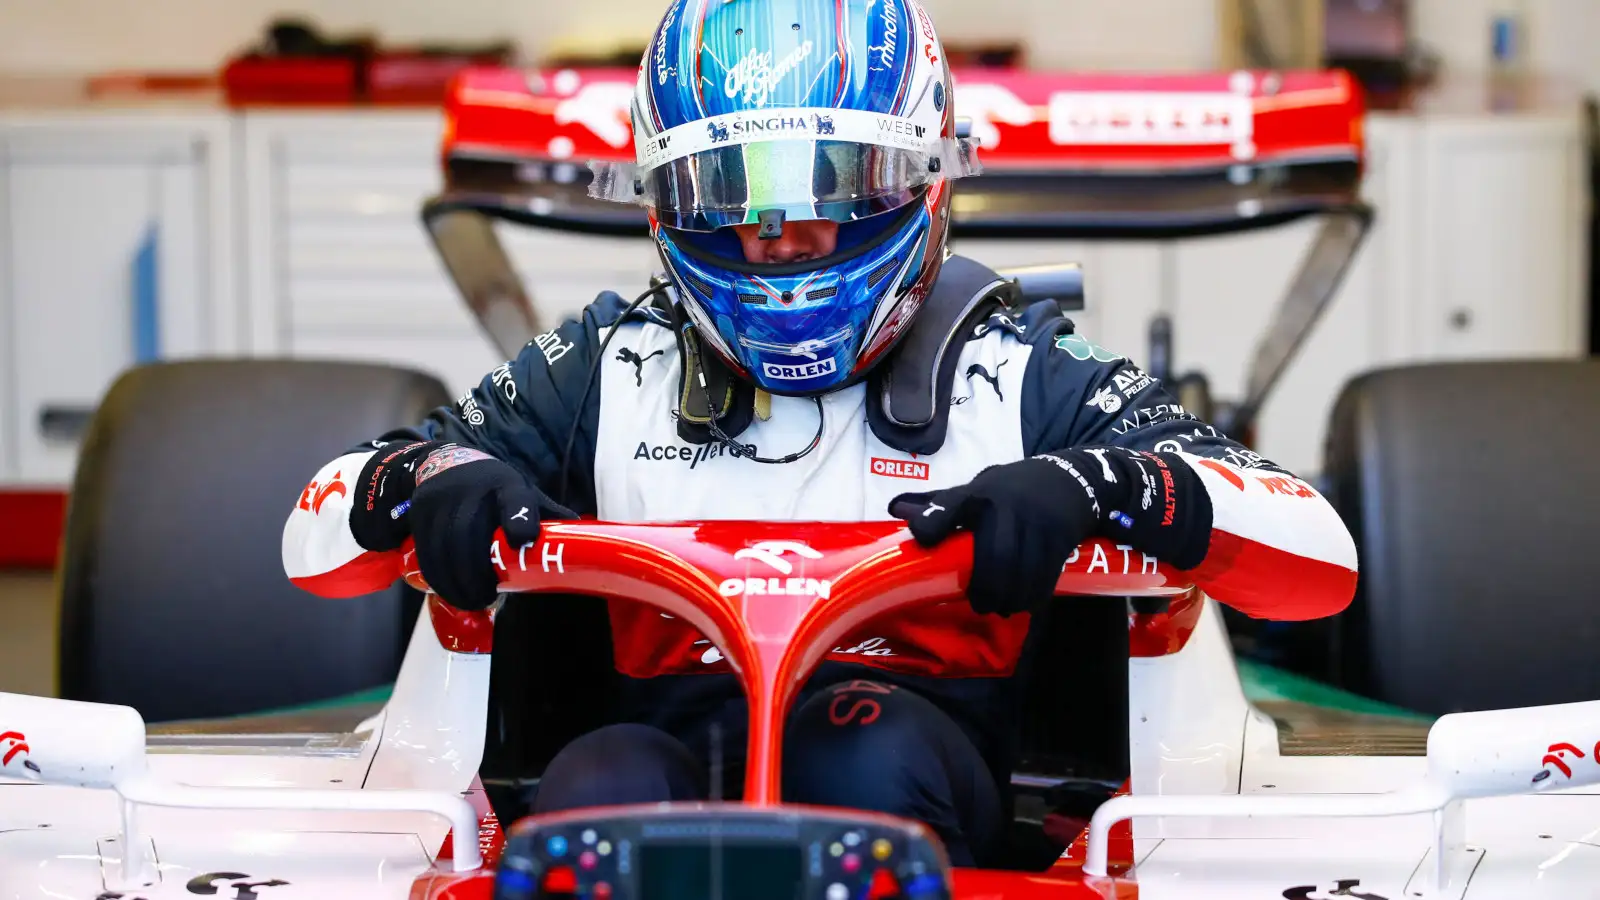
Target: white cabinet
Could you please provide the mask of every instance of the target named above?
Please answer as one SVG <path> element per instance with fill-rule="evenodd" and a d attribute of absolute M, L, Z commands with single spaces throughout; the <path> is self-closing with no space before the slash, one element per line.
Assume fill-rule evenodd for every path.
<path fill-rule="evenodd" d="M 1587 334 L 1583 303 L 1569 302 L 1584 295 L 1587 205 L 1585 158 L 1576 117 L 1534 116 L 1495 120 L 1472 117 L 1429 118 L 1420 133 L 1421 153 L 1430 162 L 1421 182 L 1420 231 L 1431 238 L 1420 243 L 1421 268 L 1415 305 L 1418 348 L 1426 358 L 1447 359 L 1578 355 L 1586 350 Z"/>
<path fill-rule="evenodd" d="M 133 363 L 234 349 L 228 254 L 216 238 L 227 233 L 227 126 L 221 116 L 178 121 L 108 120 L 98 117 L 0 121 L 0 177 L 4 184 L 0 246 L 5 261 L 0 273 L 0 298 L 7 327 L 0 356 L 5 480 L 24 483 L 59 484 L 70 481 L 77 453 L 77 431 L 115 377 Z"/>
<path fill-rule="evenodd" d="M 297 352 L 300 339 L 358 330 L 367 335 L 398 331 L 441 334 L 468 333 L 471 324 L 451 301 L 451 288 L 423 235 L 418 216 L 421 200 L 438 189 L 437 124 L 428 117 L 348 114 L 333 116 L 254 114 L 243 115 L 244 180 L 247 192 L 243 229 L 249 249 L 248 294 L 252 352 L 268 354 Z"/>
<path fill-rule="evenodd" d="M 254 353 L 369 360 L 418 368 L 436 374 L 454 392 L 475 384 L 501 361 L 453 285 L 420 220 L 421 204 L 441 188 L 437 148 L 443 120 L 429 113 L 290 114 L 262 112 L 243 116 L 244 169 L 249 198 L 244 223 L 249 249 L 248 301 Z M 654 260 L 649 242 L 587 237 L 530 229 L 502 228 L 503 241 L 544 318 L 553 323 L 579 310 L 605 288 L 632 295 L 644 288 Z"/>

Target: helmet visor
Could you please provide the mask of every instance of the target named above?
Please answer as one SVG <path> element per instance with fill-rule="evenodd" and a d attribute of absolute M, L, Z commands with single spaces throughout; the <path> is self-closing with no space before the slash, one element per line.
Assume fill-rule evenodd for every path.
<path fill-rule="evenodd" d="M 900 207 L 914 198 L 917 189 L 935 181 L 976 174 L 980 169 L 970 144 L 959 139 L 917 138 L 911 126 L 891 117 L 879 117 L 859 135 L 838 135 L 840 111 L 773 110 L 765 119 L 747 116 L 720 125 L 713 119 L 670 130 L 653 139 L 652 148 L 681 139 L 683 127 L 694 127 L 694 142 L 682 153 L 640 153 L 641 165 L 594 163 L 590 194 L 601 199 L 639 203 L 652 208 L 661 224 L 686 230 L 709 231 L 725 226 L 757 222 L 763 211 L 781 210 L 786 220 L 826 219 L 845 223 Z M 815 138 L 813 133 L 824 128 L 831 138 Z M 780 125 L 794 125 L 786 137 Z M 848 140 L 852 136 L 874 140 Z"/>

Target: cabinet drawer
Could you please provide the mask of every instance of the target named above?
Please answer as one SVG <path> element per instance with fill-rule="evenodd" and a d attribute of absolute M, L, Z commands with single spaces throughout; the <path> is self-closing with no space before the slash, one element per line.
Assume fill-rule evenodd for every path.
<path fill-rule="evenodd" d="M 356 333 L 392 333 L 465 335 L 476 332 L 477 326 L 454 287 L 442 273 L 433 272 L 412 278 L 405 273 L 347 278 L 330 275 L 301 275 L 288 280 L 290 333 L 329 331 Z"/>
<path fill-rule="evenodd" d="M 438 168 L 427 163 L 427 157 L 404 164 L 374 163 L 360 157 L 352 157 L 342 163 L 326 162 L 298 165 L 282 162 L 284 208 L 291 216 L 349 209 L 370 210 L 374 202 L 386 198 L 404 198 L 408 205 L 401 211 L 411 214 L 417 212 L 420 200 L 439 191 L 442 183 Z"/>
<path fill-rule="evenodd" d="M 386 111 L 366 113 L 353 110 L 341 110 L 327 115 L 296 115 L 246 114 L 250 127 L 265 131 L 278 146 L 280 158 L 292 165 L 330 164 L 343 165 L 353 159 L 373 164 L 386 162 L 397 166 L 421 164 L 428 168 L 436 158 L 445 123 L 441 113 L 407 115 Z"/>
<path fill-rule="evenodd" d="M 406 224 L 389 221 L 353 221 L 343 225 L 322 223 L 291 223 L 284 237 L 283 258 L 285 273 L 291 277 L 323 275 L 355 279 L 366 277 L 421 277 L 433 274 L 444 275 L 444 269 L 433 247 L 421 230 L 421 222 Z"/>
<path fill-rule="evenodd" d="M 421 332 L 443 329 L 457 335 L 476 331 L 476 325 L 419 221 L 410 233 L 398 227 L 340 231 L 323 226 L 302 226 L 290 235 L 284 284 L 292 331 L 306 328 L 403 330 Z M 648 240 L 613 239 L 557 234 L 502 224 L 498 229 L 505 249 L 540 314 L 553 322 L 577 313 L 603 290 L 613 290 L 631 299 L 645 288 L 657 262 Z"/>

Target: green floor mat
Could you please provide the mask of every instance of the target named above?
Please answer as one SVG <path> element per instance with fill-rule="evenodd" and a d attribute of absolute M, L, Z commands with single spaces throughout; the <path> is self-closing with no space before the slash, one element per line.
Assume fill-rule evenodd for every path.
<path fill-rule="evenodd" d="M 250 716 L 278 716 L 330 710 L 346 706 L 369 704 L 380 704 L 386 702 L 392 694 L 394 684 L 385 684 L 353 693 L 325 699 L 306 704 L 252 713 Z"/>
<path fill-rule="evenodd" d="M 1266 665 L 1240 659 L 1237 664 L 1241 682 L 1246 698 L 1252 703 L 1284 701 L 1367 715 L 1378 715 L 1412 719 L 1420 721 L 1431 721 L 1434 717 L 1363 697 Z"/>

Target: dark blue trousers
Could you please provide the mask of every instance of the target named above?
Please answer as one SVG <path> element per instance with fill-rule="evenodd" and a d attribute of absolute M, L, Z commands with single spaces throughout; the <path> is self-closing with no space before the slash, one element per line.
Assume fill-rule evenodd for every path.
<path fill-rule="evenodd" d="M 882 812 L 923 822 L 941 838 L 954 865 L 971 866 L 982 860 L 1002 835 L 1004 823 L 999 791 L 977 748 L 955 721 L 928 700 L 907 689 L 874 681 L 855 680 L 813 690 L 792 715 L 786 729 L 782 791 L 784 801 Z M 702 800 L 711 797 L 713 761 L 721 760 L 720 796 L 733 799 L 741 787 L 746 723 L 743 699 L 703 727 L 676 736 L 648 725 L 628 723 L 607 726 L 577 738 L 560 751 L 543 775 L 533 811 L 543 813 L 601 805 Z"/>

